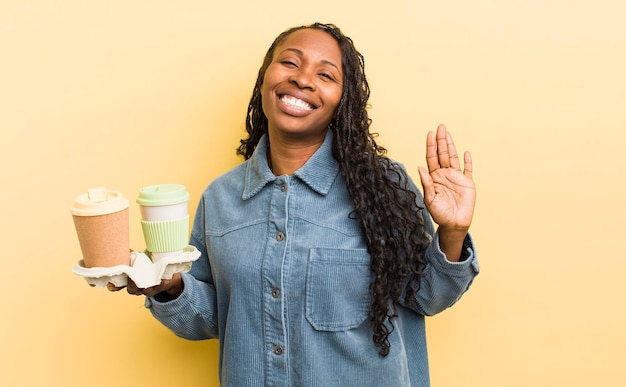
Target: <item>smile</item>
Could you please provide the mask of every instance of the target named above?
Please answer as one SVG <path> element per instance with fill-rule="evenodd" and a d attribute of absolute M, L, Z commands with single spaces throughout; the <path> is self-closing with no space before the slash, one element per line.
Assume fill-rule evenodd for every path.
<path fill-rule="evenodd" d="M 300 99 L 288 95 L 284 95 L 280 97 L 280 100 L 287 105 L 295 109 L 309 111 L 314 109 L 314 107 L 308 103 Z"/>

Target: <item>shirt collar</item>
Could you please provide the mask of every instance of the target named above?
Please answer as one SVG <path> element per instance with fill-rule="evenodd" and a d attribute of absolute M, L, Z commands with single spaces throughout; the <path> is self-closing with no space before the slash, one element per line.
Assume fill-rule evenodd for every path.
<path fill-rule="evenodd" d="M 333 133 L 329 130 L 326 135 L 325 139 L 321 146 L 301 168 L 294 172 L 294 176 L 296 176 L 305 183 L 312 189 L 322 195 L 326 195 L 329 191 L 339 171 L 339 164 L 332 155 Z M 245 184 L 242 199 L 246 200 L 257 194 L 268 183 L 273 181 L 277 178 L 270 169 L 267 162 L 268 138 L 265 134 L 260 140 L 247 165 L 245 177 Z"/>

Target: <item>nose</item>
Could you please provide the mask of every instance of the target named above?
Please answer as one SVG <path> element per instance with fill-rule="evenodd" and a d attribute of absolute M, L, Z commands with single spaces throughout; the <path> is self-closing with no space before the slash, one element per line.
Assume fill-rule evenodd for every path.
<path fill-rule="evenodd" d="M 293 73 L 289 78 L 289 82 L 301 89 L 305 89 L 314 90 L 315 86 L 313 80 L 311 71 L 306 69 L 299 69 L 299 71 Z"/>

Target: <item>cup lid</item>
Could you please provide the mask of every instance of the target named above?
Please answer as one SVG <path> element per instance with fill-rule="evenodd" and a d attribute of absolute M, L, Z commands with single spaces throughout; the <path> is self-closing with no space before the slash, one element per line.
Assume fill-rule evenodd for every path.
<path fill-rule="evenodd" d="M 121 192 L 113 190 L 109 190 L 103 187 L 89 189 L 88 191 L 76 197 L 74 203 L 70 208 L 71 214 L 79 216 L 93 216 L 109 214 L 123 210 L 129 207 L 129 200 L 123 196 Z"/>
<path fill-rule="evenodd" d="M 189 201 L 190 196 L 184 185 L 176 184 L 161 184 L 144 187 L 140 190 L 139 195 L 136 200 L 139 205 L 144 206 L 158 206 L 173 205 Z"/>

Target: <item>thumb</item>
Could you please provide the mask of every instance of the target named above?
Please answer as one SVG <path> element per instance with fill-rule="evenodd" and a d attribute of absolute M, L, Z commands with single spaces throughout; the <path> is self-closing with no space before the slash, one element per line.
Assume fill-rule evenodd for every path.
<path fill-rule="evenodd" d="M 431 197 L 434 193 L 434 183 L 430 175 L 426 169 L 420 166 L 418 170 L 420 176 L 423 192 L 425 202 L 430 202 Z"/>

